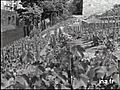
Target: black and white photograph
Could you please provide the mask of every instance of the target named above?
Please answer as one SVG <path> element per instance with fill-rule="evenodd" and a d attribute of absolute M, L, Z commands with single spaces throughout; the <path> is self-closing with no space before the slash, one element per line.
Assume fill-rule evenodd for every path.
<path fill-rule="evenodd" d="M 120 89 L 120 0 L 1 0 L 1 89 L 40 89 L 38 90 L 45 89 L 65 89 L 72 90 L 76 89 L 81 90 L 86 90 L 93 89 L 91 90 L 102 89 Z"/>

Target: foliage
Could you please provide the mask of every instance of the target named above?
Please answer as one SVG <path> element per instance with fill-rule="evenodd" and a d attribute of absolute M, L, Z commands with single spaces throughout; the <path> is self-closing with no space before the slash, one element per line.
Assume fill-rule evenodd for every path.
<path fill-rule="evenodd" d="M 57 0 L 56 2 L 56 0 L 53 2 L 54 1 L 44 0 L 21 0 L 21 4 L 23 7 L 23 9 L 20 9 L 22 8 L 16 10 L 18 13 L 19 17 L 23 19 L 24 20 L 28 19 L 28 20 L 34 24 L 35 26 L 39 26 L 37 24 L 44 18 L 42 17 L 49 18 L 51 21 L 51 15 L 50 13 L 54 11 L 56 11 L 58 14 L 58 16 L 53 16 L 52 14 L 53 22 L 57 20 L 53 20 L 56 19 L 58 19 L 59 22 L 59 19 L 63 19 L 63 20 L 69 17 L 70 16 L 70 12 L 69 10 L 68 12 L 69 8 L 68 4 L 66 4 L 67 0 L 66 1 L 62 0 L 61 2 L 61 0 Z"/>

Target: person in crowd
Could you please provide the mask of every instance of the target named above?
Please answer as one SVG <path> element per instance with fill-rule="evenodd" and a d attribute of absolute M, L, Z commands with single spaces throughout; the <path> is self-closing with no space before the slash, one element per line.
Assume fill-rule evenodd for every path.
<path fill-rule="evenodd" d="M 91 67 L 91 64 L 92 60 L 90 60 L 84 59 L 84 56 L 85 57 L 83 52 L 85 51 L 84 48 L 80 47 L 81 46 L 77 47 L 79 52 L 81 53 L 82 57 L 83 58 L 74 58 L 76 59 L 74 60 L 73 55 L 70 51 L 70 48 L 66 46 L 68 45 L 66 44 L 67 40 L 63 37 L 60 42 L 60 44 L 61 42 L 63 47 L 59 47 L 58 51 L 60 51 L 60 48 L 62 48 L 62 50 L 66 50 L 65 55 L 66 57 L 68 54 L 69 58 L 65 57 L 65 58 L 61 58 L 63 54 L 62 52 L 62 55 L 57 55 L 60 56 L 58 59 L 48 55 L 49 56 L 44 56 L 46 57 L 41 60 L 42 59 L 38 58 L 42 61 L 39 62 L 38 60 L 38 62 L 33 59 L 33 61 L 26 59 L 30 58 L 30 56 L 29 54 L 26 58 L 25 56 L 23 61 L 23 57 L 20 57 L 22 56 L 17 54 L 20 52 L 15 52 L 15 53 L 13 56 L 11 54 L 10 50 L 7 50 L 10 48 L 6 48 L 6 53 L 2 55 L 6 55 L 3 57 L 7 57 L 3 60 L 5 61 L 2 60 L 2 72 L 7 80 L 9 80 L 12 76 L 15 80 L 17 75 L 22 74 L 21 77 L 26 80 L 29 85 L 31 88 L 32 89 L 34 88 L 34 84 L 39 81 L 40 81 L 44 84 L 39 83 L 38 86 L 40 86 L 36 88 L 42 89 L 41 85 L 42 86 L 45 86 L 46 89 L 55 89 L 55 85 L 56 86 L 59 88 L 63 88 L 66 86 L 67 88 L 67 85 L 62 83 L 65 81 L 66 83 L 67 81 L 70 88 L 73 89 L 72 84 L 71 76 L 72 78 L 74 75 L 75 79 L 77 75 L 77 79 L 80 75 L 80 74 L 84 74 L 80 71 L 86 72 L 88 66 Z M 26 44 L 28 42 L 29 38 L 24 38 L 24 40 L 22 40 L 19 42 L 14 43 L 15 48 L 14 46 L 15 51 L 18 51 L 18 48 L 21 44 L 22 43 Z M 98 88 L 101 89 L 99 88 L 103 89 L 110 86 L 110 88 L 119 88 L 119 86 L 115 83 L 111 85 L 105 86 L 102 82 Z M 99 39 L 97 36 L 93 36 L 93 44 L 94 46 L 99 45 Z M 97 83 L 96 86 L 92 87 L 90 82 L 89 81 L 87 87 L 82 86 L 79 88 L 83 89 L 88 88 L 92 89 L 97 88 Z M 113 45 L 111 44 L 113 44 L 111 40 L 109 40 L 106 45 L 108 49 L 111 49 Z M 79 62 L 78 68 L 75 70 L 74 71 L 73 67 L 76 67 L 74 63 L 74 61 L 76 61 L 79 59 L 81 59 Z M 46 43 L 42 43 L 47 39 L 45 37 L 40 43 L 41 48 L 44 48 L 45 45 L 42 45 Z M 32 65 L 36 67 L 36 68 L 37 69 L 31 71 L 31 69 L 34 69 L 32 68 L 28 69 L 28 62 L 32 67 Z M 96 72 L 93 78 L 93 81 L 98 81 L 98 75 Z M 30 51 L 34 53 L 34 55 L 36 55 L 35 49 L 36 49 L 36 46 L 33 45 L 32 49 Z M 94 56 L 101 56 L 100 52 L 98 51 L 96 51 Z M 29 35 L 29 29 L 26 33 L 26 29 L 23 31 L 25 31 L 24 36 Z M 22 52 L 22 53 L 28 49 L 24 46 L 21 48 L 24 48 Z M 101 68 L 101 65 L 97 65 L 93 63 L 93 68 L 96 66 L 100 66 Z M 65 62 L 61 63 L 60 60 L 62 60 L 64 59 Z M 68 68 L 69 64 L 69 63 L 71 63 L 71 68 Z M 22 70 L 21 71 L 21 73 L 18 73 L 18 69 Z M 56 56 L 56 54 L 55 55 L 53 51 L 52 54 L 50 50 L 51 56 L 51 54 Z M 75 72 L 76 76 L 71 72 L 75 71 L 77 72 Z M 51 76 L 49 80 L 49 77 L 47 80 L 47 76 Z M 20 88 L 20 85 L 18 84 L 17 88 Z M 14 57 L 14 60 L 10 58 L 10 57 Z M 57 84 L 55 80 L 58 80 L 58 82 Z M 34 38 L 32 42 L 34 42 L 35 39 Z M 96 59 L 97 60 L 96 62 L 101 60 Z M 58 78 L 56 79 L 50 79 L 52 78 Z M 93 58 L 93 61 L 95 61 L 94 59 L 96 58 Z M 69 61 L 71 58 L 71 62 L 70 62 Z M 67 61 L 66 59 L 68 59 L 69 60 Z M 79 65 L 80 65 L 82 66 L 79 67 Z M 92 72 L 90 75 L 93 74 Z M 54 43 L 53 47 L 55 45 Z M 55 48 L 54 52 L 56 50 Z M 33 56 L 35 58 L 37 57 L 35 56 L 35 57 Z M 84 61 L 81 61 L 82 59 Z M 31 74 L 30 71 L 32 72 Z M 57 73 L 52 73 L 55 72 Z M 27 25 L 26 23 L 25 25 Z M 39 71 L 39 75 L 38 73 Z M 64 47 L 65 46 L 67 47 Z M 48 61 L 50 62 L 47 62 Z M 41 62 L 43 63 L 40 63 Z M 81 69 L 78 69 L 79 68 Z M 62 72 L 64 73 L 61 73 Z"/>
<path fill-rule="evenodd" d="M 107 49 L 109 49 L 111 51 L 115 50 L 114 49 L 114 45 L 112 41 L 112 39 L 108 39 L 105 45 L 106 45 Z"/>
<path fill-rule="evenodd" d="M 32 22 L 30 22 L 29 33 L 30 35 L 30 33 L 33 29 L 34 26 Z"/>
<path fill-rule="evenodd" d="M 27 24 L 25 23 L 27 23 L 24 19 L 23 24 L 23 25 L 24 37 L 27 35 Z"/>
<path fill-rule="evenodd" d="M 31 22 L 30 23 L 29 19 L 26 19 L 23 21 L 23 25 L 24 37 L 29 36 L 30 32 L 30 30 L 31 24 L 30 26 Z"/>
<path fill-rule="evenodd" d="M 97 36 L 93 35 L 93 44 L 92 42 L 93 46 L 98 46 L 99 44 L 99 38 Z"/>

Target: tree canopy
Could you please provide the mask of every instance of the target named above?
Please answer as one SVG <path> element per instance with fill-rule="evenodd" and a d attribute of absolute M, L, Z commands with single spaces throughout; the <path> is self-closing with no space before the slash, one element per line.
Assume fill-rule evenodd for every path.
<path fill-rule="evenodd" d="M 49 18 L 51 21 L 51 15 L 54 22 L 55 21 L 56 21 L 58 20 L 54 20 L 57 19 L 59 19 L 58 21 L 61 20 L 63 20 L 69 17 L 70 15 L 78 13 L 82 13 L 82 11 L 79 11 L 83 9 L 82 8 L 82 4 L 82 0 L 79 1 L 81 2 L 79 2 L 75 0 L 72 1 L 74 2 L 67 3 L 71 0 L 21 0 L 21 3 L 20 3 L 24 9 L 15 9 L 17 12 L 20 18 L 28 19 L 28 17 L 31 22 L 34 21 L 38 20 L 36 21 L 38 22 L 47 18 Z M 81 9 L 79 10 L 79 8 L 77 7 L 81 6 L 80 9 L 81 7 Z M 55 12 L 56 13 L 55 15 L 51 13 Z M 80 12 L 75 11 L 77 10 Z M 32 22 L 35 24 L 37 23 Z M 56 18 L 54 19 L 53 18 Z"/>
<path fill-rule="evenodd" d="M 20 3 L 23 7 L 25 9 L 21 9 L 21 8 L 16 10 L 21 18 L 26 18 L 24 19 L 29 18 L 31 22 L 32 21 L 35 21 L 33 19 L 41 20 L 42 16 L 47 16 L 47 18 L 52 18 L 49 16 L 51 15 L 45 12 L 47 12 L 51 13 L 51 12 L 55 11 L 60 14 L 59 15 L 60 17 L 64 17 L 62 16 L 67 13 L 67 15 L 69 15 L 68 12 L 67 8 L 68 9 L 67 5 L 64 0 L 62 0 L 62 2 L 59 0 L 55 1 L 57 0 L 54 1 L 50 0 L 21 0 L 21 3 Z"/>

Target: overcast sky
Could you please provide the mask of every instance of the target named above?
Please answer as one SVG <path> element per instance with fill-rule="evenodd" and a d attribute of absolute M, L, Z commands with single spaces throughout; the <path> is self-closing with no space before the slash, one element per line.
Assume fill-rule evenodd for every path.
<path fill-rule="evenodd" d="M 88 16 L 95 13 L 101 13 L 105 11 L 106 10 L 108 10 L 112 8 L 114 4 L 120 4 L 120 0 L 83 0 L 83 14 L 86 16 Z"/>

